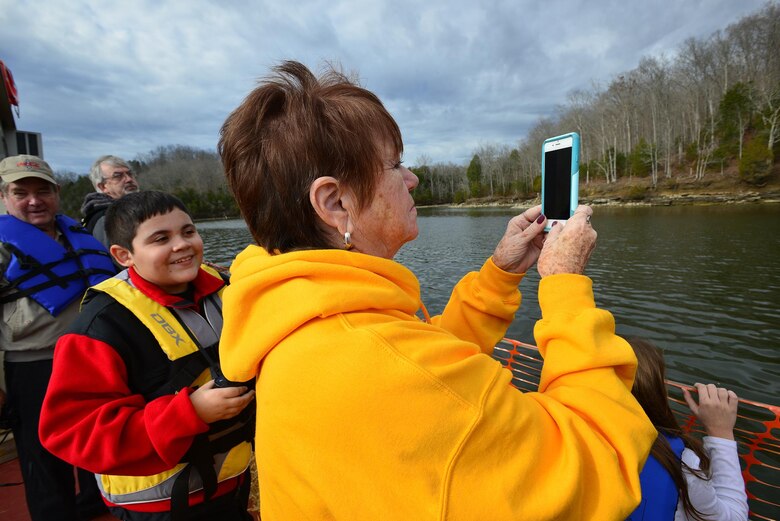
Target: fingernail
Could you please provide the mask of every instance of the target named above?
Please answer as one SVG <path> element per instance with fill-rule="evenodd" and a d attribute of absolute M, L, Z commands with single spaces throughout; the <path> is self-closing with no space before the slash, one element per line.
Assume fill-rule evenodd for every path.
<path fill-rule="evenodd" d="M 545 216 L 542 214 L 540 214 L 536 221 L 537 224 L 541 224 L 545 219 Z"/>
<path fill-rule="evenodd" d="M 558 223 L 558 221 L 554 221 L 551 226 L 551 228 L 556 226 Z"/>

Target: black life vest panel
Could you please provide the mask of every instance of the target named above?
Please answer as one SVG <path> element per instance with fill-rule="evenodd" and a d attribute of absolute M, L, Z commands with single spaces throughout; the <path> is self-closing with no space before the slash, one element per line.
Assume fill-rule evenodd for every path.
<path fill-rule="evenodd" d="M 99 487 L 105 498 L 117 506 L 171 499 L 172 512 L 186 510 L 188 495 L 203 488 L 207 498 L 216 490 L 217 483 L 241 475 L 248 466 L 252 455 L 251 441 L 254 435 L 254 406 L 250 404 L 242 413 L 233 418 L 210 424 L 209 432 L 196 436 L 190 449 L 180 463 L 165 471 L 151 476 L 137 476 L 97 475 Z M 183 387 L 202 384 L 213 378 L 219 367 L 215 366 L 218 359 L 217 346 L 222 327 L 221 291 L 204 299 L 202 303 L 203 315 L 189 309 L 168 308 L 152 300 L 133 286 L 126 270 L 90 289 L 85 297 L 85 303 L 99 293 L 106 293 L 133 314 L 151 333 L 171 364 L 170 378 L 163 385 L 142 393 L 147 400 L 177 392 Z M 202 266 L 211 275 L 221 277 L 216 270 Z"/>

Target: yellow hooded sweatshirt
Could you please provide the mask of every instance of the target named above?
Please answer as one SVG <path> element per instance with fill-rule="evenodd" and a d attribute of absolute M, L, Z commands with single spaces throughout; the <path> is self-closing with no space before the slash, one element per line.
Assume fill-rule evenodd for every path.
<path fill-rule="evenodd" d="M 256 448 L 262 520 L 597 520 L 623 520 L 641 499 L 638 473 L 657 433 L 630 392 L 637 361 L 629 345 L 615 334 L 612 314 L 595 308 L 590 279 L 579 275 L 554 275 L 542 279 L 538 293 L 543 317 L 535 327 L 536 341 L 545 359 L 539 393 L 522 393 L 511 386 L 511 373 L 490 356 L 495 343 L 504 335 L 521 301 L 517 286 L 523 276 L 503 272 L 489 259 L 479 272 L 467 274 L 455 288 L 444 313 L 428 324 L 416 316 L 420 308 L 419 282 L 411 272 L 396 262 L 359 253 L 334 250 L 310 250 L 271 256 L 261 247 L 249 246 L 233 262 L 231 284 L 224 293 L 224 325 L 220 348 L 222 370 L 230 380 L 243 381 L 258 375 Z"/>

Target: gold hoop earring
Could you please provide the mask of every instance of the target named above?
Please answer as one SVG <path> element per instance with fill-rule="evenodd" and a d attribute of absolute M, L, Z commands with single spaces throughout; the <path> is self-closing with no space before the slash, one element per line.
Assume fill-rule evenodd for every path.
<path fill-rule="evenodd" d="M 352 249 L 354 245 L 352 244 L 351 240 L 351 236 L 350 232 L 345 232 L 344 237 L 344 249 L 348 251 Z"/>

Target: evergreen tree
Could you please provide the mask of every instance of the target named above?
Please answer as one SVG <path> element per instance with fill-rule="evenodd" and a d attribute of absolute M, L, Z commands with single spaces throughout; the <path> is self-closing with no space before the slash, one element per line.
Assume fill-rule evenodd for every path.
<path fill-rule="evenodd" d="M 475 154 L 472 159 L 467 169 L 466 173 L 469 186 L 469 190 L 471 197 L 480 197 L 482 189 L 481 183 L 482 173 L 482 164 L 479 155 Z"/>
<path fill-rule="evenodd" d="M 738 82 L 725 93 L 719 105 L 719 114 L 717 132 L 720 142 L 720 155 L 727 157 L 738 157 L 742 159 L 744 135 L 751 122 L 752 104 L 749 87 L 744 83 Z"/>

